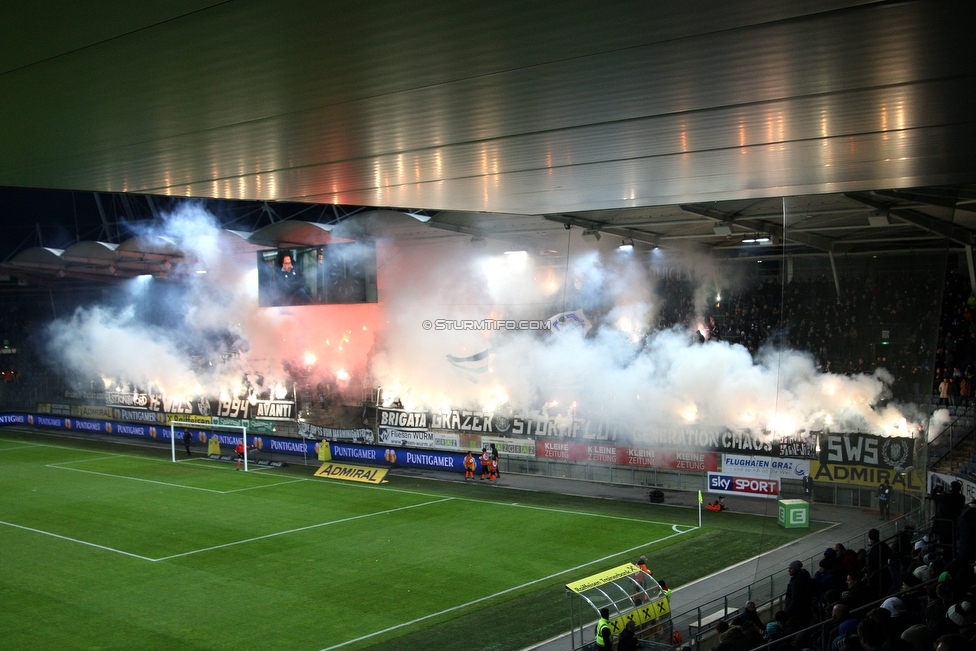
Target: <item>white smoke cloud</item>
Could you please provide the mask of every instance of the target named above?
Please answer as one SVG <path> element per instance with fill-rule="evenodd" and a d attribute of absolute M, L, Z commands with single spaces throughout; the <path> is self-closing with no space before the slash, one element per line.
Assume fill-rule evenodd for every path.
<path fill-rule="evenodd" d="M 244 373 L 261 373 L 270 384 L 286 379 L 285 367 L 302 359 L 310 376 L 345 380 L 365 371 L 368 355 L 373 382 L 383 387 L 387 399 L 399 398 L 407 407 L 469 407 L 490 411 L 503 406 L 527 415 L 542 412 L 557 418 L 583 417 L 647 429 L 687 426 L 742 429 L 779 434 L 822 428 L 910 435 L 914 411 L 881 405 L 891 379 L 885 371 L 849 377 L 818 372 L 812 357 L 795 351 L 767 348 L 754 359 L 743 346 L 713 341 L 700 344 L 687 325 L 656 333 L 651 327 L 662 307 L 662 297 L 654 295 L 651 271 L 639 255 L 576 246 L 569 258 L 504 255 L 501 245 L 475 250 L 457 237 L 427 241 L 380 240 L 377 246 L 381 305 L 258 308 L 255 248 L 227 232 L 201 206 L 187 203 L 143 235 L 175 238 L 187 257 L 173 303 L 175 329 L 144 324 L 134 307 L 88 307 L 49 326 L 49 347 L 69 374 L 86 382 L 101 376 L 139 387 L 160 386 L 168 392 L 219 394 L 236 391 Z M 425 322 L 487 319 L 542 319 L 583 307 L 596 326 L 588 337 L 533 331 L 425 329 Z M 703 314 L 702 302 L 731 284 L 712 262 L 696 260 L 686 265 L 699 268 L 695 312 Z M 228 349 L 244 352 L 229 362 L 219 359 Z M 480 353 L 486 356 L 476 361 L 448 362 Z M 359 225 L 368 234 L 372 225 Z"/>
<path fill-rule="evenodd" d="M 612 252 L 585 251 L 564 262 L 555 291 L 535 260 L 527 260 L 524 267 L 512 269 L 498 251 L 475 255 L 466 247 L 442 243 L 398 251 L 396 270 L 385 276 L 384 309 L 389 324 L 381 351 L 373 360 L 372 369 L 388 400 L 399 398 L 407 408 L 461 406 L 490 410 L 502 403 L 525 415 L 545 410 L 550 417 L 586 417 L 650 429 L 684 426 L 742 429 L 781 435 L 819 428 L 910 435 L 912 424 L 897 406 L 882 406 L 892 379 L 885 371 L 849 377 L 819 372 L 811 355 L 791 350 L 767 348 L 755 358 L 744 347 L 723 342 L 699 343 L 687 326 L 646 334 L 662 299 L 654 295 L 646 266 Z M 545 299 L 549 296 L 561 299 L 570 282 L 568 295 L 584 303 L 602 297 L 602 307 L 595 310 L 600 323 L 592 337 L 555 335 L 545 332 L 423 330 L 420 323 L 438 318 L 473 319 L 516 313 L 523 318 L 543 318 L 581 306 Z M 448 355 L 460 357 L 490 349 L 490 363 L 481 375 L 458 373 L 446 360 Z M 711 301 L 728 279 L 716 279 L 714 264 L 698 264 L 701 271 L 698 295 Z"/>
<path fill-rule="evenodd" d="M 128 282 L 128 306 L 85 306 L 69 318 L 54 321 L 47 330 L 48 349 L 69 378 L 87 387 L 88 382 L 101 377 L 116 387 L 160 390 L 168 394 L 217 396 L 240 393 L 245 374 L 262 377 L 265 389 L 286 381 L 285 365 L 300 360 L 316 360 L 306 371 L 313 380 L 323 376 L 348 378 L 357 368 L 364 369 L 366 351 L 372 343 L 375 317 L 358 306 L 312 306 L 300 308 L 257 308 L 256 247 L 221 228 L 214 216 L 192 201 L 165 215 L 159 223 L 141 230 L 139 235 L 150 241 L 161 236 L 177 243 L 184 261 L 169 273 L 176 282 L 139 278 Z M 149 325 L 138 312 L 147 292 L 165 291 L 169 304 L 164 310 L 171 327 Z"/>

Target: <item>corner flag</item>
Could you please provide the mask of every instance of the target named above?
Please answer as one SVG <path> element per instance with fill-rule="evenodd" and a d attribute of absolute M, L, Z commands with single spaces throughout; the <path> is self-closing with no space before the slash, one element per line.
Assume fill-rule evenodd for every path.
<path fill-rule="evenodd" d="M 700 489 L 698 492 L 698 500 L 699 504 L 698 515 L 698 525 L 700 529 L 702 526 L 702 511 L 703 497 L 702 492 Z"/>

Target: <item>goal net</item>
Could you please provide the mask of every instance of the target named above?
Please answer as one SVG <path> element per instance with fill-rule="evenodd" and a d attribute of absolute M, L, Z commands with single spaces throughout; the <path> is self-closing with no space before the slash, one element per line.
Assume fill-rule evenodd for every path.
<path fill-rule="evenodd" d="M 180 461 L 177 456 L 177 437 L 182 442 L 185 434 L 189 433 L 192 439 L 194 432 L 214 432 L 219 430 L 228 431 L 240 435 L 232 438 L 235 446 L 241 445 L 243 449 L 243 469 L 248 472 L 248 450 L 254 447 L 249 443 L 247 428 L 243 426 L 237 426 L 195 423 L 174 420 L 170 422 L 171 430 L 171 448 L 172 460 L 175 464 Z"/>

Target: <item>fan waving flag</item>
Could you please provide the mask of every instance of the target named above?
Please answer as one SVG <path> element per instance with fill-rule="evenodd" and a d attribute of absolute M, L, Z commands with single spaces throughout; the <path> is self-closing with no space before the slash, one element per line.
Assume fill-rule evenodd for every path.
<path fill-rule="evenodd" d="M 448 362 L 463 376 L 474 383 L 478 383 L 478 375 L 485 373 L 488 369 L 490 361 L 491 349 L 487 349 L 479 353 L 466 357 L 458 357 L 451 355 L 447 355 Z"/>
<path fill-rule="evenodd" d="M 590 330 L 592 326 L 582 310 L 577 310 L 553 315 L 549 320 L 553 332 L 562 336 L 574 332 L 580 332 L 585 336 Z"/>

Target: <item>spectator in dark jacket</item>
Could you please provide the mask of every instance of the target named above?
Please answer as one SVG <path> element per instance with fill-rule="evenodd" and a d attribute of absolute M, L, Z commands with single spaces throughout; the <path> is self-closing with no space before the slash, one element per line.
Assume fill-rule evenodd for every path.
<path fill-rule="evenodd" d="M 787 627 L 791 630 L 798 630 L 808 626 L 812 618 L 815 590 L 813 581 L 808 571 L 803 569 L 801 561 L 795 560 L 789 564 L 788 569 L 791 579 L 787 586 L 785 598 L 785 610 L 789 618 Z"/>

